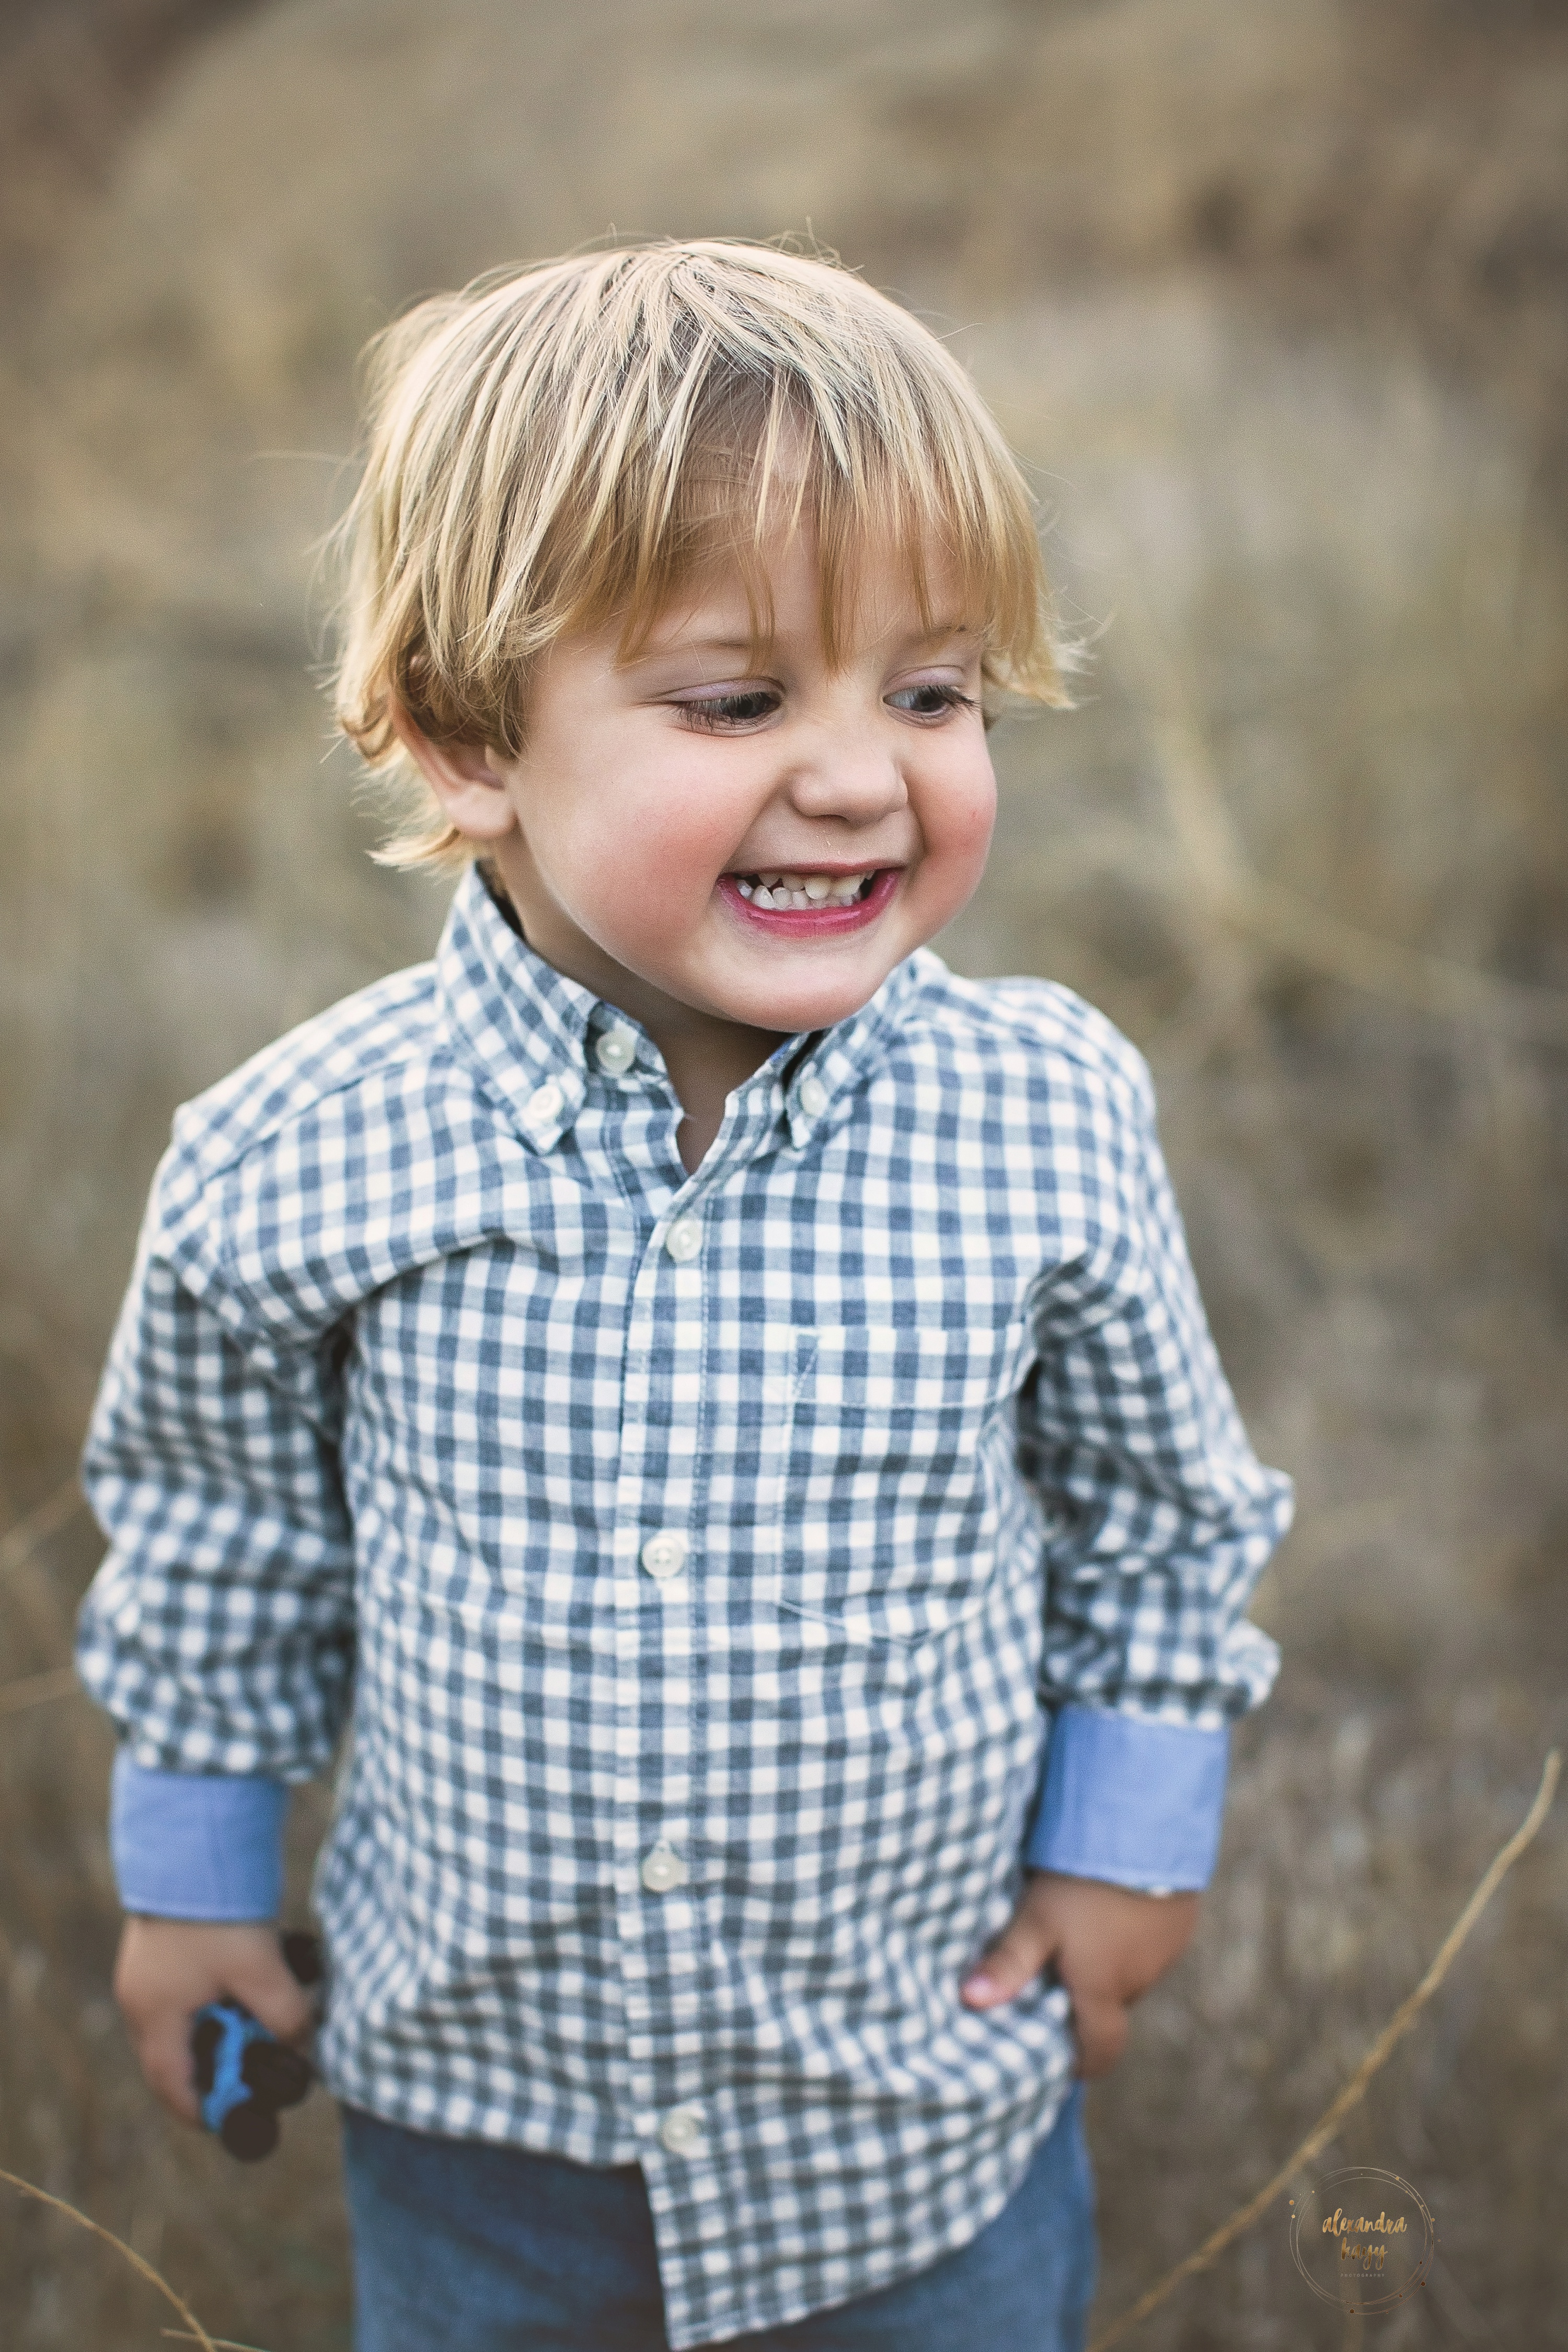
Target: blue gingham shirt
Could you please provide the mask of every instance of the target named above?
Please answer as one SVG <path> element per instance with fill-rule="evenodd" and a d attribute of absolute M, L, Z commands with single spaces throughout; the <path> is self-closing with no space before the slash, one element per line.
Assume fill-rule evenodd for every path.
<path fill-rule="evenodd" d="M 1241 1612 L 1289 1514 L 1289 1484 L 1253 1457 L 1210 1342 L 1158 1149 L 1144 1066 L 1102 1016 L 1050 983 L 963 982 L 922 950 L 837 1028 L 788 1041 L 731 1099 L 719 1139 L 689 1176 L 675 1144 L 682 1111 L 651 1041 L 622 1014 L 534 958 L 474 873 L 460 887 L 437 957 L 310 1022 L 181 1112 L 156 1187 L 88 1447 L 88 1485 L 112 1546 L 82 1614 L 82 1673 L 120 1726 L 126 1901 L 192 1916 L 255 1916 L 246 1829 L 352 1735 L 317 1890 L 334 1969 L 323 2065 L 338 2095 L 396 2124 L 645 2168 L 674 2347 L 784 2323 L 910 2273 L 969 2240 L 1003 2207 L 1067 2090 L 1073 2056 L 1065 1993 L 1043 1979 L 1001 2010 L 967 2011 L 960 1980 L 1016 1901 L 1023 1858 L 1136 1885 L 1202 1884 L 1217 1838 L 1226 1723 L 1266 1694 L 1275 1654 Z"/>

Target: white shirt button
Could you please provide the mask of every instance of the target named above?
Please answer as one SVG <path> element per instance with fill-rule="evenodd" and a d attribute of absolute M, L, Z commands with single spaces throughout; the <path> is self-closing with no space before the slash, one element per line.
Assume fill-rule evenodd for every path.
<path fill-rule="evenodd" d="M 678 1531 L 665 1530 L 651 1536 L 643 1545 L 640 1555 L 642 1566 L 657 1581 L 664 1582 L 679 1575 L 684 1568 L 688 1552 L 687 1538 Z"/>
<path fill-rule="evenodd" d="M 826 1108 L 828 1099 L 826 1090 L 820 1079 L 814 1074 L 808 1074 L 801 1080 L 798 1089 L 798 1098 L 801 1108 L 809 1117 L 815 1118 L 820 1115 Z"/>
<path fill-rule="evenodd" d="M 642 1861 L 640 1874 L 644 1886 L 652 1893 L 661 1895 L 679 1888 L 686 1884 L 688 1875 L 686 1865 L 680 1856 L 667 1840 L 659 1839 Z"/>
<path fill-rule="evenodd" d="M 548 1122 L 559 1117 L 563 1108 L 564 1098 L 562 1087 L 553 1080 L 549 1080 L 539 1087 L 529 1098 L 527 1108 L 530 1117 L 542 1122 Z"/>
<path fill-rule="evenodd" d="M 601 1069 L 611 1076 L 619 1076 L 631 1067 L 636 1057 L 637 1045 L 636 1034 L 627 1027 L 616 1027 L 608 1030 L 598 1039 L 595 1050 L 597 1062 Z"/>
<path fill-rule="evenodd" d="M 692 2106 L 680 2106 L 671 2110 L 665 2116 L 658 2128 L 658 2137 L 667 2150 L 676 2155 L 689 2155 L 702 2148 L 705 2137 L 700 2112 Z"/>
<path fill-rule="evenodd" d="M 685 1216 L 677 1220 L 668 1230 L 665 1245 L 668 1255 L 678 1264 L 688 1263 L 699 1254 L 702 1245 L 702 1229 L 700 1220 L 692 1216 Z"/>

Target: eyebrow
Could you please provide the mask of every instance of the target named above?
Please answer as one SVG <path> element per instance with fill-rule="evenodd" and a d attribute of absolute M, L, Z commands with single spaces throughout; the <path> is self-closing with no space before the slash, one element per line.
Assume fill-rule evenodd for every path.
<path fill-rule="evenodd" d="M 657 659 L 668 655 L 699 652 L 749 652 L 755 641 L 751 635 L 736 636 L 716 636 L 686 638 L 648 648 L 646 658 Z"/>
<path fill-rule="evenodd" d="M 928 631 L 921 633 L 911 642 L 918 645 L 939 644 L 956 636 L 977 636 L 983 634 L 981 627 L 973 622 L 954 618 L 937 623 Z"/>
<path fill-rule="evenodd" d="M 750 654 L 761 641 L 749 634 L 742 635 L 719 635 L 680 639 L 676 642 L 649 646 L 634 658 L 630 667 L 675 656 L 685 656 L 700 653 Z M 941 622 L 928 631 L 921 631 L 905 642 L 919 648 L 942 644 L 956 636 L 977 636 L 983 634 L 977 624 L 956 620 Z"/>

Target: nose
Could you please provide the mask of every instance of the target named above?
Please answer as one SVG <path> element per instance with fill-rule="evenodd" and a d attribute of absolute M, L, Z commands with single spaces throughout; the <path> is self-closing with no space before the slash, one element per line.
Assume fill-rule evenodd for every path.
<path fill-rule="evenodd" d="M 870 825 L 908 805 L 909 794 L 901 766 L 891 745 L 869 732 L 826 730 L 796 759 L 787 780 L 788 799 L 801 815 L 819 820 L 835 818 L 858 828 Z"/>

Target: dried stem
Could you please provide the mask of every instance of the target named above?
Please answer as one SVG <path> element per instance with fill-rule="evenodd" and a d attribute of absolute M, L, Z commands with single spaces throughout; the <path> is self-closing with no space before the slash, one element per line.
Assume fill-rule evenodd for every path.
<path fill-rule="evenodd" d="M 1362 2099 L 1369 2084 L 1444 1979 L 1481 1913 L 1509 1869 L 1537 1834 L 1552 1804 L 1561 1769 L 1560 1752 L 1554 1749 L 1546 1758 L 1540 1786 L 1524 1821 L 1494 1858 L 1417 1987 L 1402 2003 L 1376 2038 L 1355 2072 L 1304 2139 L 1266 2185 L 1091 2343 L 1089 2352 L 1108 2352 L 1167 2298 L 1180 2283 L 1209 2267 L 1217 2256 L 1283 2194 L 1293 2177 L 1334 2137 L 1343 2118 Z"/>
<path fill-rule="evenodd" d="M 0 1542 L 0 1577 L 22 1567 L 48 1537 L 68 1523 L 84 1506 L 84 1496 L 74 1475 L 14 1525 Z"/>
<path fill-rule="evenodd" d="M 68 2220 L 114 2248 L 141 2275 L 161 2294 L 187 2326 L 194 2340 L 209 2352 L 218 2352 L 217 2347 L 194 2314 L 159 2273 L 130 2246 L 72 2205 L 0 2168 L 0 2179 L 22 2194 L 66 2216 Z"/>
<path fill-rule="evenodd" d="M 205 2352 L 217 2352 L 217 2347 L 195 2315 L 162 2275 L 130 2246 L 74 2206 L 2 2168 L 0 2180 L 26 2197 L 60 2214 L 110 2246 L 168 2302 Z M 21 1568 L 48 1537 L 67 1524 L 84 1505 L 80 1490 L 74 1476 L 24 1517 L 0 1542 L 0 1576 Z M 77 1687 L 74 1668 L 60 1668 L 24 1678 L 0 1690 L 0 1715 L 58 1697 Z"/>
<path fill-rule="evenodd" d="M 22 1711 L 79 1693 L 81 1688 L 73 1665 L 46 1670 L 0 1685 L 0 1717 Z"/>
<path fill-rule="evenodd" d="M 262 2352 L 264 2348 L 242 2344 L 233 2339 L 219 2338 L 212 2340 L 216 2347 L 216 2352 Z M 163 2337 L 169 2340 L 191 2342 L 197 2341 L 188 2331 L 165 2328 L 160 2331 Z"/>
<path fill-rule="evenodd" d="M 1122 639 L 1144 688 L 1146 725 L 1161 773 L 1172 825 L 1185 861 L 1185 870 L 1148 872 L 1153 859 L 1138 857 L 1142 877 L 1190 902 L 1194 880 L 1201 908 L 1211 920 L 1366 992 L 1516 1041 L 1568 1042 L 1568 992 L 1521 984 L 1371 933 L 1258 873 L 1226 805 L 1209 730 L 1194 706 L 1190 686 L 1193 666 L 1177 663 L 1135 591 L 1128 592 L 1121 605 Z M 1135 566 L 1122 563 L 1123 574 L 1135 577 Z"/>

